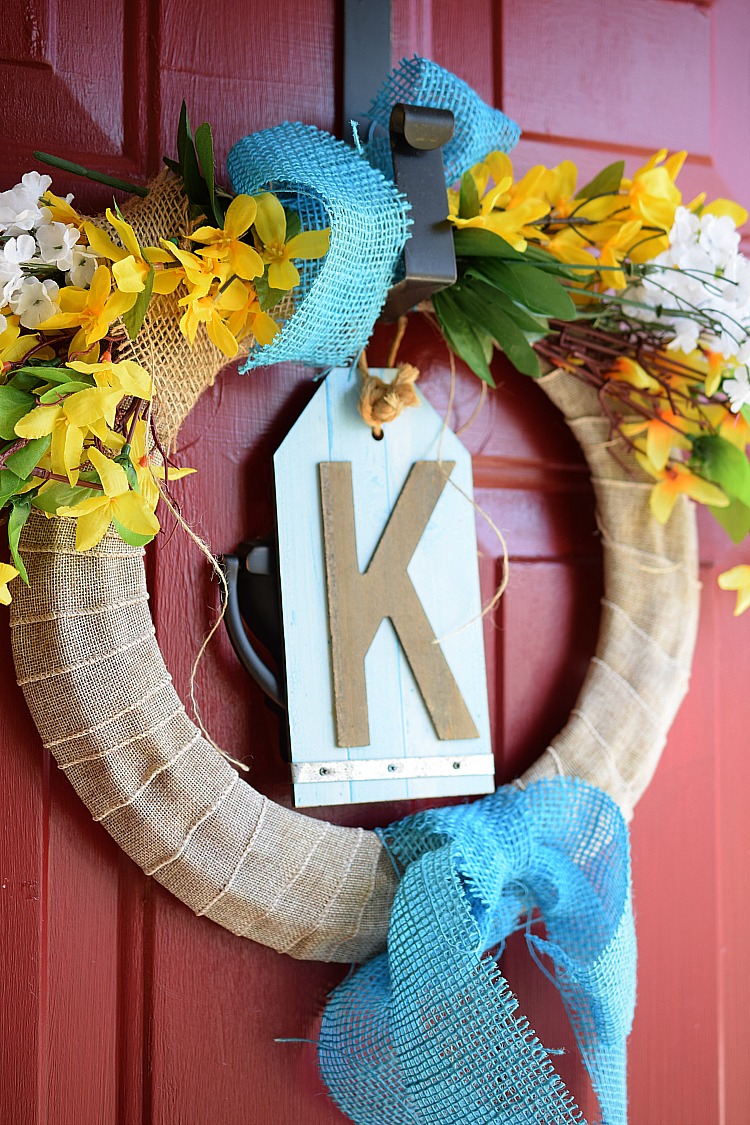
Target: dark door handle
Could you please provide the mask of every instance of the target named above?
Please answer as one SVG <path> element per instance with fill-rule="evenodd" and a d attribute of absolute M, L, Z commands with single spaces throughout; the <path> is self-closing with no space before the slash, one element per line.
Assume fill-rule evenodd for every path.
<path fill-rule="evenodd" d="M 286 709 L 285 694 L 281 673 L 274 673 L 260 656 L 248 634 L 247 629 L 268 649 L 281 670 L 282 664 L 281 620 L 276 568 L 276 553 L 270 538 L 241 544 L 236 554 L 224 555 L 222 561 L 227 584 L 227 598 L 225 610 L 225 624 L 234 650 L 243 667 L 269 698 L 282 709 Z"/>

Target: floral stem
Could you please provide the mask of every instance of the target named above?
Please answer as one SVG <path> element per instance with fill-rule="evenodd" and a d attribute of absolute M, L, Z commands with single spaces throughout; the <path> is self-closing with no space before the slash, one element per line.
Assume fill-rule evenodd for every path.
<path fill-rule="evenodd" d="M 88 169 L 78 164 L 59 157 L 38 151 L 34 151 L 35 158 L 48 165 L 70 173 L 110 187 L 143 197 L 147 196 L 149 189 L 141 185 L 137 185 L 127 181 Z"/>
<path fill-rule="evenodd" d="M 53 473 L 47 470 L 37 467 L 32 470 L 31 475 L 46 480 L 51 480 L 70 485 L 69 479 L 65 476 Z M 80 487 L 90 488 L 103 491 L 103 487 L 100 483 L 85 481 Z"/>

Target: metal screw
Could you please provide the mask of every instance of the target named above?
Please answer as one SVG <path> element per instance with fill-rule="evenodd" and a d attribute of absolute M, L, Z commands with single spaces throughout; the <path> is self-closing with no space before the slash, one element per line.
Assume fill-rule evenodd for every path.
<path fill-rule="evenodd" d="M 457 761 L 452 763 L 452 768 L 455 770 L 461 769 L 460 768 L 461 763 Z"/>
<path fill-rule="evenodd" d="M 329 771 L 327 768 L 323 767 L 322 766 L 319 770 L 319 774 L 322 776 L 327 775 Z"/>
<path fill-rule="evenodd" d="M 394 771 L 395 773 L 397 768 L 395 764 L 389 764 L 387 768 L 389 772 L 393 773 Z"/>

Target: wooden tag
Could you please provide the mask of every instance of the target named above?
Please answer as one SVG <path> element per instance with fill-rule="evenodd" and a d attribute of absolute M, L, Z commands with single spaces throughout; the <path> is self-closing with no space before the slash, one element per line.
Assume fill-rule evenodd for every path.
<path fill-rule="evenodd" d="M 306 806 L 485 793 L 494 789 L 476 546 L 470 455 L 425 400 L 384 427 L 385 439 L 376 442 L 356 410 L 361 382 L 356 370 L 332 370 L 274 457 L 288 709 L 295 805 Z M 394 372 L 380 371 L 387 382 Z"/>

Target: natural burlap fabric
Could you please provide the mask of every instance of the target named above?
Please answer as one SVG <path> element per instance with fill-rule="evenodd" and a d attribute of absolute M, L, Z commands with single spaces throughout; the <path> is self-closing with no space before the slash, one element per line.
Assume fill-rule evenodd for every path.
<path fill-rule="evenodd" d="M 189 721 L 173 687 L 153 633 L 141 549 L 127 547 L 111 530 L 101 545 L 82 555 L 74 550 L 74 521 L 52 520 L 34 512 L 24 533 L 23 551 L 31 584 L 14 599 L 11 625 L 17 677 L 44 742 L 94 816 L 135 861 L 192 908 L 235 932 L 301 958 L 348 961 L 365 959 L 383 946 L 395 884 L 393 868 L 374 833 L 334 826 L 279 807 L 252 789 Z"/>
<path fill-rule="evenodd" d="M 74 523 L 32 514 L 21 541 L 32 585 L 19 587 L 10 611 L 17 676 L 43 740 L 92 812 L 133 859 L 191 907 L 233 931 L 304 959 L 361 960 L 384 947 L 397 877 L 374 833 L 337 827 L 275 806 L 248 786 L 190 722 L 172 686 L 155 639 L 148 607 L 141 550 L 126 547 L 112 531 L 96 549 L 81 556 L 74 551 Z M 609 792 L 628 816 L 655 768 L 670 723 L 686 690 L 696 626 L 698 597 L 696 534 L 691 504 L 682 499 L 665 528 L 648 513 L 648 482 L 629 478 L 608 451 L 608 424 L 600 415 L 596 394 L 567 374 L 555 373 L 539 382 L 567 417 L 592 466 L 605 550 L 605 600 L 598 651 L 568 725 L 521 782 L 558 773 L 580 776 Z"/>
<path fill-rule="evenodd" d="M 170 294 L 153 294 L 142 329 L 135 340 L 130 340 L 122 322 L 115 326 L 118 360 L 130 359 L 142 365 L 152 376 L 155 389 L 154 421 L 161 442 L 165 449 L 173 445 L 180 426 L 202 392 L 213 383 L 229 360 L 211 343 L 203 327 L 197 334 L 193 348 L 179 330 L 179 322 L 184 310 L 177 304 L 183 292 L 178 290 Z M 189 204 L 179 179 L 165 170 L 149 186 L 149 194 L 144 197 L 132 196 L 122 208 L 123 218 L 132 226 L 141 247 L 160 246 L 160 239 L 175 237 L 182 249 L 191 249 L 185 237 L 193 227 L 188 212 Z M 106 231 L 110 237 L 118 237 L 103 215 L 88 220 Z"/>
<path fill-rule="evenodd" d="M 167 450 L 173 448 L 180 426 L 205 389 L 214 383 L 219 373 L 230 361 L 210 340 L 203 325 L 199 328 L 192 346 L 179 330 L 179 323 L 184 310 L 178 303 L 186 291 L 180 287 L 172 294 L 153 294 L 141 330 L 135 340 L 130 340 L 121 321 L 115 327 L 118 360 L 132 359 L 151 373 L 155 389 L 154 422 L 162 447 Z M 165 171 L 151 183 L 147 197 L 132 197 L 122 208 L 123 218 L 132 226 L 141 247 L 159 246 L 162 238 L 176 238 L 181 248 L 187 250 L 194 247 L 185 236 L 199 224 L 189 219 L 189 206 L 180 179 Z M 277 323 L 284 320 L 292 313 L 293 303 L 291 291 L 270 312 Z M 236 359 L 243 358 L 254 344 L 254 338 L 249 336 L 241 341 Z M 115 233 L 102 215 L 89 220 L 107 231 L 111 238 Z"/>
<path fill-rule="evenodd" d="M 666 525 L 659 524 L 649 512 L 649 495 L 655 481 L 637 468 L 621 440 L 610 441 L 610 425 L 601 412 L 595 389 L 558 370 L 538 382 L 562 412 L 584 451 L 591 472 L 603 545 L 605 589 L 598 646 L 580 694 L 566 726 L 522 779 L 521 783 L 558 774 L 582 777 L 610 793 L 628 819 L 654 773 L 672 722 L 687 690 L 698 622 L 699 596 L 697 537 L 694 506 L 682 495 Z"/>

